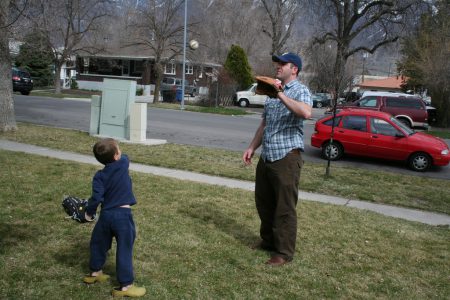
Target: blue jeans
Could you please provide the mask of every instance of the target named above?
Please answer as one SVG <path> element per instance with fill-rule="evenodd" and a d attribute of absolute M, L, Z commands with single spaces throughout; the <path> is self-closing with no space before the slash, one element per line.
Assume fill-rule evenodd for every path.
<path fill-rule="evenodd" d="M 136 235 L 135 225 L 133 219 L 132 213 L 130 208 L 119 208 L 121 207 L 102 211 L 92 233 L 90 244 L 90 268 L 93 272 L 101 270 L 106 262 L 107 254 L 111 247 L 113 236 L 116 240 L 117 245 L 116 258 L 116 268 L 117 280 L 121 286 L 126 286 L 133 283 L 134 277 L 132 260 L 133 252 L 133 247 Z"/>

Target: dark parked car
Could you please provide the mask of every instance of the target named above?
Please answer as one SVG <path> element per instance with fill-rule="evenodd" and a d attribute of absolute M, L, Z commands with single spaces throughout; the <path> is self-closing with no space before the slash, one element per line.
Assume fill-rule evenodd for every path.
<path fill-rule="evenodd" d="M 329 98 L 324 94 L 312 94 L 313 106 L 314 107 L 319 108 L 326 107 L 330 105 L 331 99 Z"/>
<path fill-rule="evenodd" d="M 31 91 L 33 88 L 33 81 L 30 76 L 29 72 L 25 71 L 25 70 L 14 67 L 12 69 L 12 76 L 13 90 L 14 92 L 18 91 L 19 92 L 23 95 L 29 95 Z"/>
<path fill-rule="evenodd" d="M 418 171 L 427 171 L 432 165 L 441 166 L 449 165 L 450 159 L 449 146 L 441 139 L 422 132 L 416 132 L 405 125 L 388 113 L 378 111 L 357 109 L 346 109 L 336 114 L 334 134 L 332 144 L 330 141 L 333 119 L 330 115 L 317 121 L 315 125 L 315 132 L 311 137 L 311 146 L 322 149 L 322 156 L 327 159 L 338 160 L 344 153 L 359 156 L 371 157 L 389 160 L 395 160 L 406 161 L 411 169 Z"/>
<path fill-rule="evenodd" d="M 338 100 L 338 103 L 344 103 L 353 102 L 360 99 L 361 98 L 361 94 L 358 92 L 346 92 L 341 94 Z"/>

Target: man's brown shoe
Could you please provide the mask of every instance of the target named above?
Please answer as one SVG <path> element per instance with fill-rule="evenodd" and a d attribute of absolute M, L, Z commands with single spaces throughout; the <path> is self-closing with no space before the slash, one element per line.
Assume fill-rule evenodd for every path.
<path fill-rule="evenodd" d="M 274 266 L 281 266 L 290 262 L 282 257 L 278 256 L 274 256 L 266 262 L 267 265 Z"/>

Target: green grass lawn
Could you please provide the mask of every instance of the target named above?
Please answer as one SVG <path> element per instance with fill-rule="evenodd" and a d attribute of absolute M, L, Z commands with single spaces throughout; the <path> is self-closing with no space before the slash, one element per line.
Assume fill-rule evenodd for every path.
<path fill-rule="evenodd" d="M 135 245 L 134 262 L 137 284 L 146 286 L 148 293 L 144 299 L 423 299 L 449 299 L 450 248 L 448 227 L 436 227 L 405 221 L 351 208 L 303 201 L 298 206 L 299 219 L 296 256 L 292 263 L 280 268 L 272 268 L 264 265 L 270 254 L 252 250 L 248 247 L 258 240 L 258 222 L 252 192 L 202 184 L 131 172 L 138 205 L 133 209 L 138 235 Z M 0 197 L 2 204 L 0 215 L 0 281 L 1 299 L 108 299 L 115 282 L 115 244 L 103 271 L 113 275 L 112 283 L 87 286 L 82 283 L 83 275 L 88 272 L 89 240 L 93 224 L 79 224 L 66 218 L 61 205 L 62 195 L 69 194 L 85 197 L 90 196 L 92 176 L 99 167 L 38 156 L 0 150 Z"/>
<path fill-rule="evenodd" d="M 305 191 L 338 196 L 354 199 L 420 209 L 450 214 L 450 185 L 448 180 L 433 179 L 416 176 L 411 176 L 386 172 L 344 167 L 332 165 L 331 178 L 324 177 L 326 161 L 322 163 L 306 162 L 301 175 L 300 188 Z M 252 181 L 254 180 L 255 169 L 257 158 L 254 159 L 254 164 L 249 167 L 244 166 L 241 161 L 242 152 L 213 149 L 202 147 L 172 144 L 150 146 L 121 143 L 121 149 L 128 154 L 133 162 L 164 167 L 180 169 L 213 175 Z M 0 138 L 83 154 L 92 155 L 91 147 L 97 139 L 84 132 L 19 123 L 19 131 L 7 133 L 0 133 Z"/>
<path fill-rule="evenodd" d="M 446 129 L 448 130 L 430 130 L 425 133 L 427 133 L 435 136 L 440 137 L 444 139 L 450 139 L 450 130 Z"/>
<path fill-rule="evenodd" d="M 209 107 L 194 105 L 184 105 L 184 109 L 187 111 L 199 112 L 204 113 L 208 113 L 226 115 L 244 115 L 249 114 L 244 110 L 240 109 L 231 107 Z M 148 107 L 153 107 L 169 109 L 180 109 L 180 103 L 152 103 L 148 105 L 150 106 Z"/>
<path fill-rule="evenodd" d="M 31 95 L 34 96 L 48 97 L 57 98 L 91 98 L 92 95 L 101 95 L 101 92 L 97 91 L 77 90 L 65 89 L 61 90 L 61 94 L 55 94 L 54 90 L 50 89 L 39 89 L 31 91 Z"/>

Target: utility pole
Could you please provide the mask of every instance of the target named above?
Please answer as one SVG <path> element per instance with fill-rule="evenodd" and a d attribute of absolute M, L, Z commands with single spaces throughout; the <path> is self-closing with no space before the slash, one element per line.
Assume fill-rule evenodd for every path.
<path fill-rule="evenodd" d="M 188 0 L 185 0 L 184 15 L 184 25 L 183 44 L 183 55 L 182 74 L 182 82 L 181 101 L 181 105 L 180 109 L 184 111 L 184 105 L 185 85 L 185 76 L 186 58 L 186 54 L 187 34 L 187 4 Z"/>

